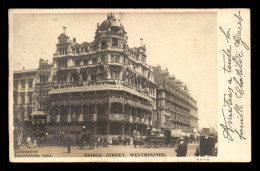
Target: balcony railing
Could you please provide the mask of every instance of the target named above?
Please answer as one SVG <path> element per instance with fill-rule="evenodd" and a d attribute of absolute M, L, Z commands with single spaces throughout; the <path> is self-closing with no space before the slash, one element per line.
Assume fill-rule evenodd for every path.
<path fill-rule="evenodd" d="M 48 93 L 51 94 L 63 93 L 76 92 L 87 91 L 106 90 L 108 89 L 113 90 L 124 90 L 136 95 L 140 96 L 146 99 L 150 100 L 151 99 L 146 97 L 148 96 L 155 97 L 148 94 L 148 93 L 144 91 L 139 91 L 141 90 L 136 87 L 136 88 L 133 86 L 125 82 L 121 81 L 101 81 L 99 82 L 92 82 L 94 83 L 88 82 L 78 82 L 74 83 L 58 84 L 54 85 L 52 90 Z"/>

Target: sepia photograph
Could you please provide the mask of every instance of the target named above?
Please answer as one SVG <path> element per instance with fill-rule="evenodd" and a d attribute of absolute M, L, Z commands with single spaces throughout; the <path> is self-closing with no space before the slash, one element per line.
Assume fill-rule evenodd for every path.
<path fill-rule="evenodd" d="M 211 10 L 202 12 L 194 10 L 187 11 L 129 10 L 84 10 L 9 10 L 10 35 L 9 50 L 9 111 L 10 157 L 11 161 L 18 162 L 42 161 L 49 162 L 62 161 L 103 162 L 144 162 L 162 161 L 169 162 L 187 158 L 191 161 L 214 161 L 219 157 L 219 136 L 225 140 L 237 136 L 230 133 L 236 132 L 235 126 L 229 128 L 219 120 L 220 114 L 219 105 L 223 103 L 219 101 L 219 69 L 218 60 L 225 62 L 225 58 L 218 56 L 218 31 L 226 32 L 218 28 L 218 11 Z M 244 131 L 240 126 L 240 138 L 242 142 Z M 229 102 L 224 100 L 224 106 Z M 227 123 L 222 109 L 225 123 Z M 240 110 L 235 106 L 235 111 Z"/>

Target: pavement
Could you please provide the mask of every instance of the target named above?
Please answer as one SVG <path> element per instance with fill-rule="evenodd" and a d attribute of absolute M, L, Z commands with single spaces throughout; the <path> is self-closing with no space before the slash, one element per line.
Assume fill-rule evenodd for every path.
<path fill-rule="evenodd" d="M 68 147 L 54 146 L 47 146 L 40 148 L 41 147 L 32 148 L 28 148 L 25 146 L 20 146 L 19 149 L 16 149 L 15 152 L 16 157 L 21 157 L 24 155 L 34 155 L 37 157 L 129 157 L 135 155 L 133 156 L 141 157 L 144 155 L 156 155 L 172 157 L 176 156 L 176 154 L 175 149 L 178 147 L 173 147 L 151 148 L 144 148 L 136 147 L 136 149 L 133 145 L 127 146 L 113 146 L 109 145 L 108 147 L 100 147 L 92 149 L 89 149 L 89 147 L 82 149 L 76 146 L 72 146 L 71 149 L 70 153 L 68 153 Z M 195 151 L 198 146 L 198 144 L 188 144 L 187 156 L 194 156 Z"/>

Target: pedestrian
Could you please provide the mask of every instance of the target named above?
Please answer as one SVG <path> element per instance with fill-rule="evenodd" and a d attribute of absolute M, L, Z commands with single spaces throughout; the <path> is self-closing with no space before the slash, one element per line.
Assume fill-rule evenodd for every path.
<path fill-rule="evenodd" d="M 184 141 L 184 138 L 180 138 L 179 141 L 179 143 L 177 149 L 175 150 L 177 154 L 176 156 L 179 157 L 186 157 L 187 151 L 187 146 Z"/>
<path fill-rule="evenodd" d="M 68 153 L 71 153 L 71 137 L 70 139 L 69 134 L 68 132 L 66 140 L 67 144 L 66 142 L 68 149 Z"/>

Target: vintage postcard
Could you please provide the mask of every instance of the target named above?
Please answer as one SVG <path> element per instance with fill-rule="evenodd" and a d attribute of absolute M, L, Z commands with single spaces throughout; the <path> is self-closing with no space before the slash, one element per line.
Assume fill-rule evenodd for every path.
<path fill-rule="evenodd" d="M 10 162 L 203 162 L 251 162 L 251 70 L 250 9 L 9 9 L 9 154 Z"/>

